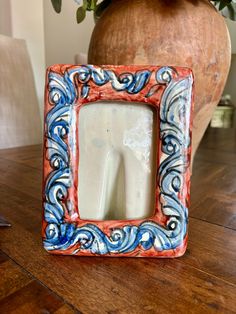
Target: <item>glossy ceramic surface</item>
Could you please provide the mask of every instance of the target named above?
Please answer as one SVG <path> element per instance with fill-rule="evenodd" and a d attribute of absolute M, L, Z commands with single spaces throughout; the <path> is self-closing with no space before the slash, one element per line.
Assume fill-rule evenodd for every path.
<path fill-rule="evenodd" d="M 43 227 L 43 239 L 45 250 L 55 254 L 119 256 L 174 257 L 182 255 L 186 251 L 190 178 L 189 166 L 191 151 L 191 119 L 193 107 L 193 78 L 191 70 L 184 68 L 145 66 L 86 66 L 56 65 L 48 69 L 45 95 L 44 168 L 43 201 L 44 212 Z M 155 180 L 155 210 L 151 217 L 143 219 L 121 220 L 89 220 L 80 218 L 80 208 L 78 173 L 80 159 L 79 134 L 78 136 L 80 109 L 84 106 L 98 101 L 121 102 L 131 103 L 137 106 L 146 104 L 152 107 L 156 111 L 158 119 L 157 156 L 157 174 Z"/>
<path fill-rule="evenodd" d="M 79 148 L 78 191 L 80 219 L 110 220 L 142 219 L 152 216 L 154 212 L 155 202 L 155 183 L 157 160 L 157 113 L 151 106 L 136 102 L 126 102 L 100 101 L 83 106 L 79 112 L 78 133 Z"/>

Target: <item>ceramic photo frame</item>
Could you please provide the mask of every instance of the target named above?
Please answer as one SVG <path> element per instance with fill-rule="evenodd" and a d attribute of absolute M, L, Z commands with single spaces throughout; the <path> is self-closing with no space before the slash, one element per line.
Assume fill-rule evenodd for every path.
<path fill-rule="evenodd" d="M 183 255 L 186 250 L 190 183 L 191 137 L 193 102 L 193 76 L 191 70 L 187 68 L 161 66 L 129 66 L 55 65 L 48 68 L 46 76 L 45 103 L 44 157 L 43 206 L 44 210 L 42 231 L 44 247 L 50 253 L 58 254 L 88 256 L 167 257 L 177 257 Z M 80 137 L 79 133 L 81 109 L 92 104 L 101 102 L 101 109 L 103 104 L 118 103 L 120 107 L 132 104 L 135 108 L 144 104 L 151 107 L 156 115 L 156 154 L 153 155 L 156 172 L 153 179 L 154 185 L 155 208 L 150 216 L 144 218 L 126 219 L 82 219 L 80 211 L 80 195 L 79 191 L 83 180 L 79 180 L 80 158 L 82 158 L 84 147 L 80 147 Z M 91 193 L 87 199 L 96 200 L 96 196 Z M 96 120 L 101 118 L 97 107 Z M 86 201 L 84 213 L 86 218 Z M 103 169 L 103 163 L 98 167 Z M 96 133 L 96 122 L 94 128 Z M 135 217 L 135 207 L 133 211 Z"/>

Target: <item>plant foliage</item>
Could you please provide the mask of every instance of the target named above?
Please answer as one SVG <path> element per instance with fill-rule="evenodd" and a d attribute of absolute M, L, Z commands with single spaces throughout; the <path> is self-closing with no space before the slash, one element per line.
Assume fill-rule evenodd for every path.
<path fill-rule="evenodd" d="M 85 19 L 87 10 L 88 11 L 93 11 L 95 16 L 95 19 L 98 19 L 107 7 L 108 7 L 112 0 L 101 0 L 103 1 L 95 0 L 73 0 L 77 3 L 78 7 L 76 14 L 76 18 L 78 23 L 80 23 Z M 211 0 L 211 1 L 215 6 L 222 14 L 224 16 L 231 19 L 231 20 L 236 21 L 236 0 Z M 52 5 L 54 9 L 57 13 L 60 13 L 62 8 L 62 0 L 51 0 Z"/>

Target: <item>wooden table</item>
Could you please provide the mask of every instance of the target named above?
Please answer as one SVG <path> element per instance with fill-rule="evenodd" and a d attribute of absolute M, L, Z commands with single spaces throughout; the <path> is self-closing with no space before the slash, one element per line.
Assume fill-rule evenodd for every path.
<path fill-rule="evenodd" d="M 189 242 L 188 249 L 184 257 L 172 260 L 168 259 L 100 258 L 52 256 L 43 250 L 41 238 L 41 214 L 42 210 L 41 199 L 41 150 L 39 146 L 24 147 L 0 151 L 0 211 L 12 224 L 11 228 L 0 228 L 0 313 L 108 313 L 112 314 L 125 313 L 236 313 L 236 155 L 236 130 L 222 130 L 214 129 L 207 132 L 195 160 L 192 188 L 192 203 L 190 211 Z"/>

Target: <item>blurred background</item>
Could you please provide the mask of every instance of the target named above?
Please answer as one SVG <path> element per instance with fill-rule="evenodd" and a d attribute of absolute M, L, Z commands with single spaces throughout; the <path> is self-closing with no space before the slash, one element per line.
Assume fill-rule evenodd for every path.
<path fill-rule="evenodd" d="M 92 14 L 89 14 L 84 22 L 78 25 L 76 21 L 75 14 L 77 6 L 74 1 L 64 1 L 62 13 L 59 15 L 55 13 L 49 0 L 0 0 L 0 34 L 10 36 L 16 38 L 25 39 L 30 56 L 35 80 L 37 96 L 38 97 L 41 116 L 42 120 L 43 108 L 44 84 L 45 70 L 47 66 L 57 63 L 74 63 L 75 55 L 81 52 L 87 53 L 88 46 L 94 23 Z"/>
<path fill-rule="evenodd" d="M 60 15 L 56 14 L 53 9 L 50 0 L 0 0 L 0 34 L 11 36 L 15 38 L 25 39 L 32 64 L 41 119 L 43 115 L 44 79 L 46 67 L 52 64 L 59 63 L 75 63 L 75 56 L 80 53 L 87 53 L 90 38 L 94 25 L 93 15 L 88 13 L 84 23 L 77 24 L 75 16 L 77 6 L 74 1 L 64 1 L 62 11 Z M 227 20 L 232 43 L 232 64 L 230 74 L 225 89 L 224 94 L 227 98 L 222 100 L 222 104 L 227 107 L 228 104 L 236 105 L 236 90 L 235 86 L 236 76 L 236 23 Z M 217 108 L 218 111 L 214 117 L 213 126 L 230 125 L 229 119 L 232 119 L 232 110 L 222 109 Z M 224 122 L 225 118 L 228 122 Z"/>

